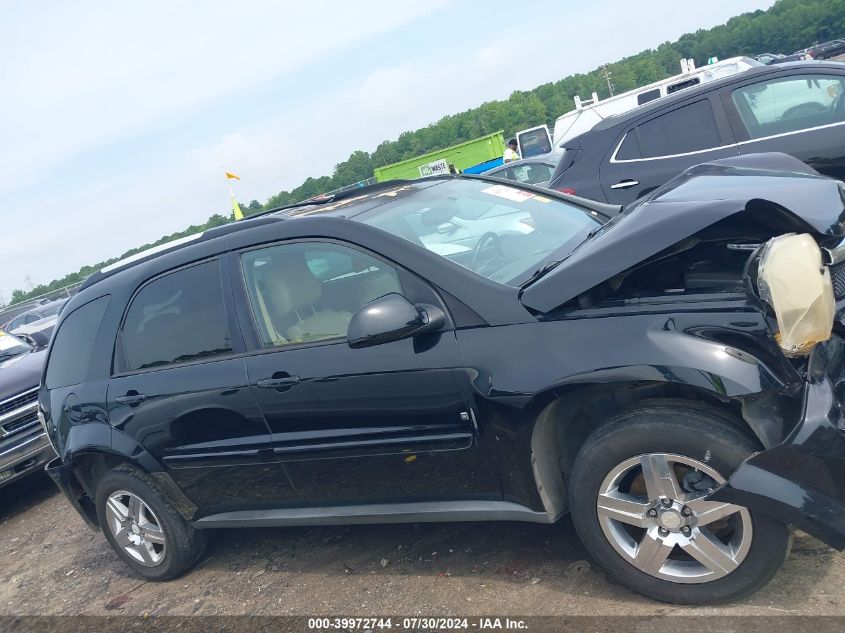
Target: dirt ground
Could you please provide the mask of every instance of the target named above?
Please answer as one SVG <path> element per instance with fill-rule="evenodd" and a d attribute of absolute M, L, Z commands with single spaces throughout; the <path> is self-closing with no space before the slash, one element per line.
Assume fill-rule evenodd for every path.
<path fill-rule="evenodd" d="M 43 475 L 0 490 L 0 615 L 226 615 L 241 614 L 264 615 L 569 615 L 845 615 L 845 557 L 804 534 L 798 534 L 786 566 L 764 590 L 742 602 L 718 608 L 686 608 L 657 603 L 634 594 L 611 580 L 587 558 L 568 519 L 555 526 L 508 523 L 474 523 L 234 530 L 214 532 L 208 552 L 186 577 L 165 583 L 149 583 L 134 576 L 111 551 L 102 535 L 89 530 Z"/>

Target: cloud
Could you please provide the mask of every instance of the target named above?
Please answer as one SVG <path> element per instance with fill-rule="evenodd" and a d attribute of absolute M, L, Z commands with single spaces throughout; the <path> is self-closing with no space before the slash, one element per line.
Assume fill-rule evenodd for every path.
<path fill-rule="evenodd" d="M 62 41 L 58 49 L 47 46 L 47 37 L 55 37 L 61 19 L 53 14 L 25 51 L 32 52 L 11 82 L 3 66 L 0 87 L 13 84 L 14 117 L 0 117 L 0 134 L 24 159 L 0 152 L 0 168 L 38 180 L 49 166 L 116 138 L 156 128 L 164 129 L 129 146 L 150 157 L 142 168 L 114 166 L 106 180 L 93 173 L 84 181 L 59 190 L 54 185 L 27 199 L 0 235 L 0 289 L 7 295 L 29 275 L 39 284 L 205 220 L 214 212 L 228 213 L 228 195 L 222 165 L 243 177 L 233 185 L 241 202 L 262 201 L 283 189 L 292 189 L 309 176 L 328 174 L 355 149 L 373 150 L 381 141 L 492 99 L 506 98 L 513 90 L 530 88 L 673 39 L 684 32 L 712 26 L 739 12 L 768 6 L 769 0 L 714 1 L 705 14 L 676 11 L 674 1 L 658 0 L 631 14 L 621 0 L 598 0 L 587 5 L 536 11 L 494 33 L 474 33 L 468 23 L 467 38 L 433 42 L 426 50 L 373 57 L 373 65 L 351 75 L 323 75 L 319 94 L 302 102 L 282 100 L 261 117 L 221 116 L 203 137 L 189 144 L 165 143 L 171 119 L 286 69 L 305 68 L 317 58 L 335 59 L 345 42 L 378 40 L 379 34 L 420 16 L 403 7 L 401 17 L 378 17 L 397 12 L 387 0 L 366 9 L 330 5 L 341 17 L 330 18 L 331 11 L 316 2 L 275 19 L 243 3 L 194 11 L 162 9 L 152 17 L 137 13 L 92 16 L 93 26 L 83 25 L 67 11 L 68 33 L 79 27 L 89 36 L 123 16 L 154 50 L 147 52 L 139 42 L 121 43 L 125 28 L 94 43 Z M 302 25 L 319 25 L 321 46 L 313 45 L 318 26 L 306 30 Z M 50 51 L 42 56 L 31 51 L 43 45 Z M 110 63 L 97 60 L 113 49 Z M 238 68 L 251 67 L 241 78 Z M 624 29 L 617 16 L 626 15 Z"/>
<path fill-rule="evenodd" d="M 160 126 L 163 121 L 254 85 L 307 66 L 357 42 L 364 41 L 409 22 L 444 5 L 443 0 L 407 4 L 398 12 L 389 0 L 371 0 L 365 10 L 357 3 L 316 1 L 305 3 L 244 1 L 240 2 L 104 3 L 92 4 L 81 1 L 54 3 L 49 12 L 37 4 L 19 6 L 17 15 L 6 15 L 0 25 L 0 36 L 6 52 L 0 75 L 0 91 L 3 95 L 0 135 L 4 145 L 0 158 L 0 191 L 18 189 L 36 182 L 49 168 L 84 151 Z"/>

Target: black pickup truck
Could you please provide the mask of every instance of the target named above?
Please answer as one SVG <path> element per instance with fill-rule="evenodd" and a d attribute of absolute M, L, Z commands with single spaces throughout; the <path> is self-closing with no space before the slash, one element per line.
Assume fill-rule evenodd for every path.
<path fill-rule="evenodd" d="M 37 399 L 39 383 L 46 355 L 43 348 L 36 348 L 16 337 L 0 329 L 0 487 L 40 470 L 55 454 L 37 416 Z"/>

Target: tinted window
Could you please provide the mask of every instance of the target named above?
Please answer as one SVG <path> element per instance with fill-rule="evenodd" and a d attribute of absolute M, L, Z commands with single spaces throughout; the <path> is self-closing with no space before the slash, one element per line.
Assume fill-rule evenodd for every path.
<path fill-rule="evenodd" d="M 641 158 L 640 150 L 637 138 L 636 130 L 632 130 L 627 133 L 616 154 L 616 160 L 628 160 Z"/>
<path fill-rule="evenodd" d="M 85 380 L 87 368 L 90 362 L 96 336 L 109 301 L 109 296 L 104 296 L 81 306 L 65 317 L 53 339 L 46 375 L 46 386 L 50 389 L 78 384 Z"/>
<path fill-rule="evenodd" d="M 751 139 L 845 121 L 845 82 L 842 78 L 828 75 L 801 75 L 757 83 L 734 90 L 732 97 Z"/>
<path fill-rule="evenodd" d="M 703 100 L 677 109 L 637 126 L 642 157 L 654 157 L 685 153 L 719 146 L 720 140 L 715 120 L 709 100 Z"/>
<path fill-rule="evenodd" d="M 127 367 L 132 370 L 188 361 L 231 352 L 231 339 L 224 307 L 218 262 L 215 260 L 166 274 L 143 286 L 134 298 L 127 313 L 122 332 Z"/>
<path fill-rule="evenodd" d="M 254 318 L 265 347 L 271 347 L 333 339 L 345 338 L 352 314 L 367 303 L 386 294 L 403 292 L 396 269 L 358 250 L 332 243 L 302 242 L 274 246 L 248 251 L 242 255 L 241 262 Z"/>
<path fill-rule="evenodd" d="M 638 106 L 659 98 L 661 96 L 659 88 L 642 93 L 640 93 L 637 97 Z"/>

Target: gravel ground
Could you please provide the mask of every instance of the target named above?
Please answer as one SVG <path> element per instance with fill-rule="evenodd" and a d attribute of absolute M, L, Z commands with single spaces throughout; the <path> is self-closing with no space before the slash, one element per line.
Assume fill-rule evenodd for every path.
<path fill-rule="evenodd" d="M 632 593 L 610 579 L 588 559 L 568 519 L 555 526 L 509 523 L 476 523 L 232 530 L 213 533 L 208 551 L 188 576 L 165 583 L 148 583 L 136 577 L 114 556 L 102 535 L 87 529 L 44 475 L 0 490 L 0 615 L 236 615 L 478 615 L 680 615 L 845 615 L 845 553 L 839 553 L 800 533 L 784 568 L 765 589 L 742 602 L 718 608 L 687 608 L 656 603 Z"/>

